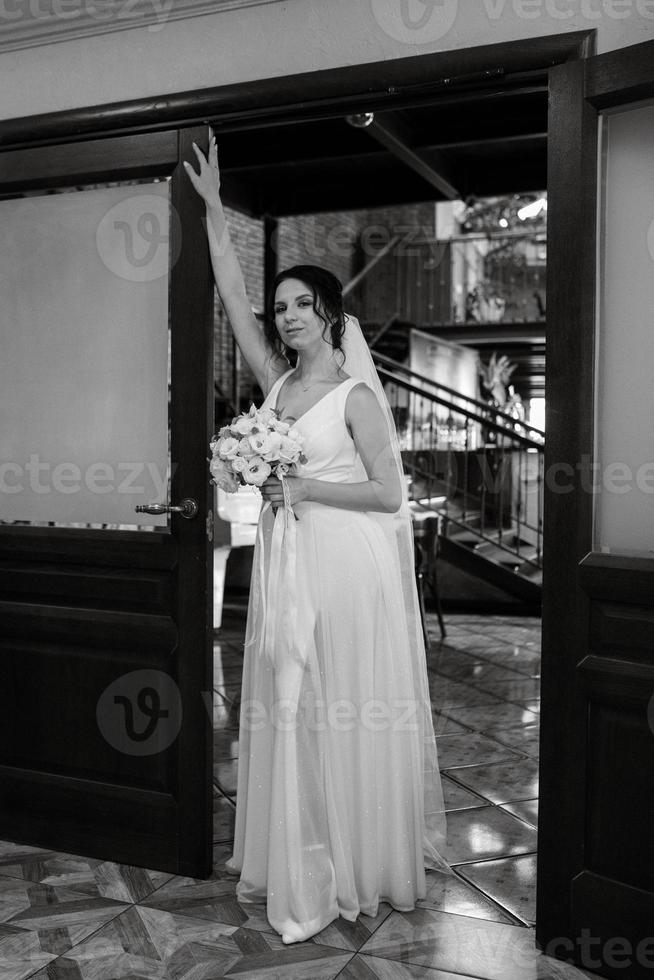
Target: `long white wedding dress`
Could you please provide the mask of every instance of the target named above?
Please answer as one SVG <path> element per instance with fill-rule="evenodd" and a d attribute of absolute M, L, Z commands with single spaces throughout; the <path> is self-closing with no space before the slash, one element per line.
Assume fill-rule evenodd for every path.
<path fill-rule="evenodd" d="M 386 539 L 373 515 L 306 501 L 295 505 L 296 516 L 284 539 L 284 508 L 274 516 L 269 502 L 263 505 L 257 532 L 247 620 L 242 695 L 234 851 L 226 867 L 240 874 L 236 895 L 240 902 L 267 902 L 267 919 L 287 943 L 312 937 L 340 915 L 353 922 L 360 913 L 375 916 L 383 899 L 402 911 L 412 909 L 426 891 L 425 866 L 450 871 L 441 855 L 445 840 L 445 817 L 438 769 L 432 766 L 428 791 L 425 782 L 424 727 L 418 725 L 401 582 Z M 307 463 L 297 466 L 298 475 L 338 482 L 362 480 L 361 460 L 344 421 L 347 395 L 361 381 L 352 376 L 326 394 L 294 423 L 303 438 Z M 276 380 L 262 407 L 276 407 L 277 393 L 291 370 Z M 432 763 L 436 745 L 429 717 Z"/>

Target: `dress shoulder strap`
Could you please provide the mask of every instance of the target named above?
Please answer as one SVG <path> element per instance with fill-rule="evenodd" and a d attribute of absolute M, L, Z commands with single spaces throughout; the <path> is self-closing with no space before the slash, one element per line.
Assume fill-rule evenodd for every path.
<path fill-rule="evenodd" d="M 340 387 L 340 394 L 344 404 L 350 391 L 358 384 L 366 384 L 365 380 L 360 378 L 350 377 L 343 382 Z"/>
<path fill-rule="evenodd" d="M 273 384 L 267 396 L 267 400 L 271 396 L 275 394 L 279 389 L 284 380 L 295 370 L 291 368 L 285 372 L 278 377 Z"/>

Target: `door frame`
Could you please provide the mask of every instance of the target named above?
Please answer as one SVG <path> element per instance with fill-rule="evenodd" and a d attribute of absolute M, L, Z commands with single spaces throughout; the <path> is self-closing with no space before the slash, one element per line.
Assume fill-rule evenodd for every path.
<path fill-rule="evenodd" d="M 554 65 L 575 73 L 581 61 L 595 52 L 596 28 L 586 30 L 459 49 L 184 92 L 0 121 L 0 146 L 4 149 L 36 148 L 69 141 L 96 140 L 129 133 L 141 135 L 176 126 L 187 127 L 200 123 L 220 125 L 225 131 L 303 121 L 363 111 L 383 111 L 438 101 L 444 90 L 454 93 L 491 81 L 499 89 L 505 80 L 518 73 L 530 85 L 534 79 L 547 79 Z M 552 383 L 548 394 L 566 406 L 571 398 L 562 386 Z M 549 565 L 557 554 L 546 528 L 544 539 Z M 554 340 L 553 352 L 560 351 L 565 338 L 553 339 L 548 310 L 548 343 Z M 547 603 L 558 600 L 561 586 L 550 586 Z M 556 400 L 550 405 L 550 416 L 560 411 Z M 556 768 L 561 760 L 548 758 L 547 765 Z M 550 207 L 550 221 L 560 220 Z M 554 144 L 560 153 L 561 139 L 557 139 Z M 551 643 L 544 655 L 552 656 Z"/>
<path fill-rule="evenodd" d="M 536 938 L 551 956 L 571 955 L 570 943 L 578 944 L 577 893 L 588 892 L 587 874 L 584 870 L 587 827 L 587 784 L 578 775 L 587 772 L 588 706 L 592 689 L 607 683 L 607 677 L 593 678 L 589 644 L 592 599 L 637 602 L 654 591 L 654 568 L 644 559 L 600 555 L 593 552 L 593 502 L 591 462 L 594 456 L 594 410 L 596 365 L 598 164 L 600 111 L 654 97 L 654 63 L 651 40 L 550 69 L 550 120 L 556 117 L 556 125 L 548 128 L 548 216 L 546 424 L 545 471 L 547 476 L 544 502 L 543 599 L 541 690 L 542 694 Z M 638 682 L 633 671 L 617 671 L 610 685 L 615 695 Z M 597 892 L 606 920 L 611 920 L 610 904 Z M 631 576 L 629 600 L 625 595 L 625 575 Z"/>

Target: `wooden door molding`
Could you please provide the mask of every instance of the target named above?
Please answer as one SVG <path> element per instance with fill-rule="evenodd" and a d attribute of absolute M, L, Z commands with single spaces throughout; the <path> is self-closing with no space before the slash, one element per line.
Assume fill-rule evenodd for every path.
<path fill-rule="evenodd" d="M 545 477 L 541 742 L 536 937 L 543 949 L 610 977 L 649 977 L 652 967 L 634 958 L 638 940 L 649 937 L 654 916 L 654 853 L 651 835 L 652 730 L 647 715 L 654 682 L 654 563 L 643 557 L 593 553 L 594 374 L 595 370 L 599 111 L 654 96 L 654 41 L 551 69 L 548 171 L 548 349 Z M 611 963 L 611 956 L 580 960 L 586 930 L 600 944 L 623 938 L 632 943 L 633 954 L 629 969 Z"/>
<path fill-rule="evenodd" d="M 588 56 L 594 50 L 596 30 L 591 29 L 353 65 L 281 76 L 73 109 L 0 121 L 0 146 L 6 148 L 41 144 L 68 139 L 79 140 L 101 134 L 143 133 L 169 128 L 210 123 L 224 131 L 319 119 L 365 111 L 383 111 L 454 98 L 458 90 L 492 83 L 499 89 L 516 80 L 526 86 L 546 82 L 550 66 Z"/>

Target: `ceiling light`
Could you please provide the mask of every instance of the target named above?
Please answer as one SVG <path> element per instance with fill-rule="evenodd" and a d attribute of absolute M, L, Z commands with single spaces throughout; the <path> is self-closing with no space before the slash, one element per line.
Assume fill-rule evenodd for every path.
<path fill-rule="evenodd" d="M 369 113 L 362 113 L 346 116 L 347 123 L 356 128 L 365 128 L 371 125 L 374 120 L 374 113 L 367 112 Z"/>

